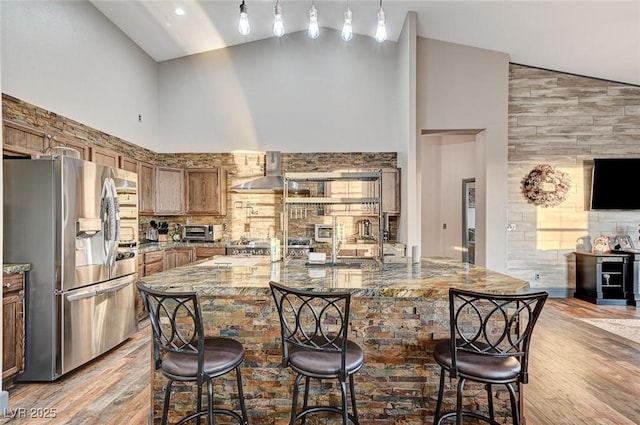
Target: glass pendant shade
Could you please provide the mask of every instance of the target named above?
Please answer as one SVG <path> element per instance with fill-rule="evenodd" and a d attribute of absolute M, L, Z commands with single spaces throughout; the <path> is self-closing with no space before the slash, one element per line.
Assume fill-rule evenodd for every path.
<path fill-rule="evenodd" d="M 278 2 L 276 0 L 275 13 L 274 19 L 273 32 L 274 36 L 278 37 L 282 37 L 285 33 L 284 22 L 283 23 L 282 12 Z"/>
<path fill-rule="evenodd" d="M 377 17 L 378 21 L 378 23 L 375 36 L 376 41 L 380 42 L 380 43 L 384 42 L 387 38 L 387 34 L 385 22 L 385 16 L 382 7 L 380 7 Z"/>
<path fill-rule="evenodd" d="M 245 4 L 244 0 L 243 0 L 241 5 L 240 6 L 240 15 L 238 27 L 239 33 L 244 36 L 248 35 L 250 32 L 250 28 L 247 11 L 247 7 Z"/>
<path fill-rule="evenodd" d="M 316 39 L 319 37 L 319 29 L 318 22 L 317 18 L 318 18 L 317 10 L 313 3 L 309 13 L 309 21 L 308 34 L 309 38 Z"/>
<path fill-rule="evenodd" d="M 351 40 L 353 36 L 352 19 L 352 13 L 350 9 L 346 9 L 348 10 L 344 13 L 345 19 L 341 34 L 342 39 L 345 41 L 349 41 Z"/>

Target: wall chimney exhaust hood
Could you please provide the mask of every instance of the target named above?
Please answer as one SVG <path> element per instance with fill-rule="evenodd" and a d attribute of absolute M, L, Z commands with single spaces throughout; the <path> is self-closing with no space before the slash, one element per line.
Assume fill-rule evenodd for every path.
<path fill-rule="evenodd" d="M 265 176 L 240 184 L 232 186 L 231 191 L 236 192 L 267 193 L 282 193 L 284 186 L 284 179 L 281 174 L 281 153 L 277 151 L 266 151 Z M 309 194 L 309 189 L 289 180 L 288 185 L 288 193 L 297 194 Z"/>

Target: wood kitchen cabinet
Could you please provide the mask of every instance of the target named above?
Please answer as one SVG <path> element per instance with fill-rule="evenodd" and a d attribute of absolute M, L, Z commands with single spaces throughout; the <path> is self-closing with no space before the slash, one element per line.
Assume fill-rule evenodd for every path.
<path fill-rule="evenodd" d="M 24 273 L 15 273 L 17 274 L 3 275 L 3 368 L 2 376 L 3 382 L 3 388 L 8 388 L 13 385 L 13 377 L 23 371 L 24 367 L 25 337 L 24 308 Z"/>
<path fill-rule="evenodd" d="M 179 215 L 184 213 L 184 176 L 183 169 L 166 167 L 156 167 L 155 196 L 155 213 L 159 215 Z"/>
<path fill-rule="evenodd" d="M 49 144 L 45 132 L 20 124 L 5 120 L 3 122 L 3 148 L 12 152 L 28 154 L 35 152 L 43 152 Z"/>
<path fill-rule="evenodd" d="M 61 137 L 62 136 L 47 134 L 46 132 L 20 124 L 5 120 L 3 123 L 3 152 L 9 155 L 24 156 L 28 156 L 34 153 L 47 153 L 77 157 L 87 160 L 89 150 L 86 144 Z M 72 149 L 49 149 L 56 147 L 70 148 Z"/>
<path fill-rule="evenodd" d="M 382 199 L 382 212 L 391 215 L 400 215 L 400 202 L 401 196 L 400 188 L 401 174 L 399 168 L 383 168 L 382 171 L 381 183 Z"/>
<path fill-rule="evenodd" d="M 138 161 L 125 156 L 120 155 L 119 158 L 119 168 L 128 171 L 133 172 L 137 174 L 138 172 Z"/>
<path fill-rule="evenodd" d="M 210 169 L 185 169 L 186 213 L 192 215 L 202 214 L 211 215 L 225 215 L 227 206 L 227 193 L 226 189 L 227 183 L 227 172 L 222 168 L 214 168 Z"/>
<path fill-rule="evenodd" d="M 90 152 L 90 161 L 100 164 L 106 165 L 115 168 L 119 168 L 119 156 L 116 152 L 103 148 L 95 147 L 91 147 Z"/>
<path fill-rule="evenodd" d="M 226 253 L 225 247 L 196 247 L 195 254 L 196 257 L 195 260 L 199 260 L 208 258 L 212 257 L 216 255 L 225 255 Z"/>
<path fill-rule="evenodd" d="M 194 250 L 191 248 L 174 248 L 172 249 L 168 249 L 164 251 L 164 270 L 167 270 L 187 264 L 191 263 L 193 260 L 193 254 Z"/>
<path fill-rule="evenodd" d="M 164 270 L 164 250 L 158 250 L 154 251 L 145 252 L 143 255 L 144 272 L 143 276 L 147 276 Z"/>
<path fill-rule="evenodd" d="M 153 214 L 155 210 L 155 185 L 156 179 L 155 170 L 155 166 L 146 162 L 138 161 L 138 197 L 139 201 L 138 210 L 139 214 Z"/>

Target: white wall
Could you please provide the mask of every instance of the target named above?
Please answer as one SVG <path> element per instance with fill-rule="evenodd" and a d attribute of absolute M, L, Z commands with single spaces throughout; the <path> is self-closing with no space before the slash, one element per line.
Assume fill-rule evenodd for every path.
<path fill-rule="evenodd" d="M 237 149 L 278 150 L 295 152 L 394 151 L 398 143 L 397 116 L 393 109 L 396 104 L 397 44 L 392 42 L 381 44 L 368 37 L 356 36 L 348 43 L 342 42 L 339 31 L 323 28 L 323 36 L 315 40 L 309 39 L 304 31 L 213 51 L 160 63 L 159 67 L 161 152 L 224 152 Z"/>
<path fill-rule="evenodd" d="M 485 181 L 477 181 L 477 191 L 478 225 L 492 238 L 478 238 L 477 244 L 483 244 L 486 258 L 478 257 L 478 264 L 499 272 L 506 272 L 507 180 L 507 156 L 508 72 L 509 58 L 507 54 L 418 37 L 418 105 L 417 119 L 419 128 L 429 130 L 462 129 L 485 129 L 482 142 L 477 145 L 477 163 L 481 168 L 476 171 L 478 180 L 483 177 Z M 423 238 L 435 229 L 423 228 Z M 483 206 L 487 214 L 482 213 Z"/>
<path fill-rule="evenodd" d="M 476 143 L 474 135 L 440 136 L 423 136 L 421 162 L 423 170 L 422 181 L 425 196 L 422 203 L 422 220 L 423 228 L 430 230 L 422 234 L 421 243 L 424 256 L 445 256 L 458 260 L 462 259 L 462 180 L 476 177 L 475 170 Z"/>
<path fill-rule="evenodd" d="M 403 213 L 398 224 L 398 240 L 406 243 L 409 248 L 407 254 L 411 254 L 411 247 L 420 246 L 419 239 L 421 224 L 420 219 L 420 180 L 417 176 L 417 149 L 416 100 L 417 26 L 417 13 L 409 12 L 406 17 L 398 43 L 399 51 L 397 64 L 398 68 L 397 89 L 398 96 L 397 115 L 397 127 L 396 131 L 399 136 L 399 142 L 397 146 L 398 160 L 398 165 L 401 169 L 401 208 Z"/>
<path fill-rule="evenodd" d="M 89 3 L 84 1 L 2 1 L 1 42 L 3 85 L 2 92 L 152 150 L 156 147 L 157 123 L 157 67 L 155 62 Z M 142 122 L 138 121 L 138 114 L 142 115 Z"/>

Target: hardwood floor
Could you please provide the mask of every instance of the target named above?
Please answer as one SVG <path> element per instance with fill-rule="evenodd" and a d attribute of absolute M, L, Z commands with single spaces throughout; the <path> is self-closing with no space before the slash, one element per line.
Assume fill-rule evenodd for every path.
<path fill-rule="evenodd" d="M 524 386 L 526 425 L 630 425 L 640 423 L 640 344 L 613 334 L 583 322 L 578 318 L 640 318 L 640 311 L 632 307 L 598 306 L 575 299 L 549 299 L 533 335 L 529 385 Z M 149 328 L 145 328 L 114 351 L 55 383 L 19 384 L 9 390 L 9 409 L 0 416 L 0 423 L 26 425 L 40 424 L 55 425 L 59 424 L 138 425 L 148 424 L 150 356 Z M 38 418 L 33 415 L 47 413 L 46 409 L 55 409 L 56 418 Z"/>

